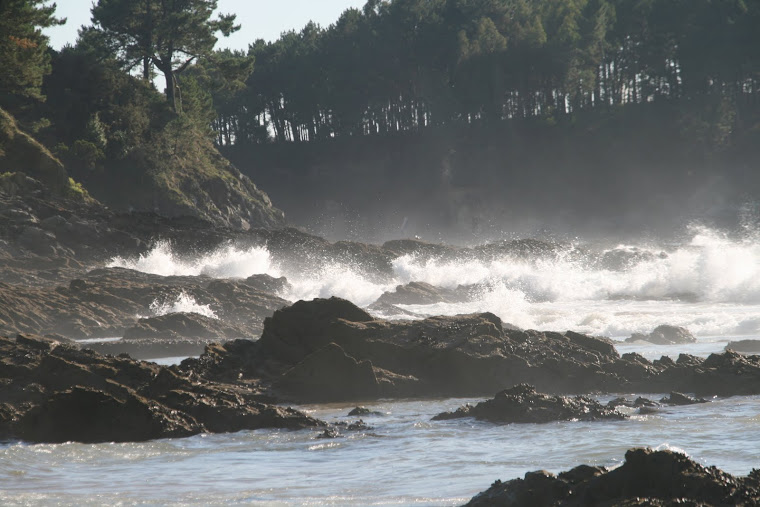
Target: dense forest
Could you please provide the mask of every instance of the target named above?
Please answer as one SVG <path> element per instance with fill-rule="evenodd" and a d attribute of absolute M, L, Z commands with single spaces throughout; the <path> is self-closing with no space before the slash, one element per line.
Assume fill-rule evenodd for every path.
<path fill-rule="evenodd" d="M 590 109 L 608 109 L 626 105 L 663 102 L 698 103 L 692 122 L 701 122 L 712 142 L 723 142 L 736 121 L 755 122 L 754 116 L 738 118 L 738 113 L 756 114 L 760 65 L 760 2 L 737 0 L 369 0 L 363 10 L 347 9 L 336 23 L 324 29 L 311 23 L 298 32 L 286 32 L 274 43 L 253 42 L 247 54 L 218 52 L 215 60 L 199 65 L 211 73 L 234 60 L 255 59 L 255 70 L 236 94 L 226 90 L 212 94 L 217 116 L 213 123 L 219 144 L 273 141 L 306 141 L 336 137 L 390 133 L 458 123 L 469 124 L 528 118 L 555 119 Z"/>
<path fill-rule="evenodd" d="M 328 28 L 311 23 L 272 42 L 253 39 L 247 51 L 215 50 L 217 39 L 239 29 L 234 15 L 218 15 L 216 0 L 157 1 L 99 0 L 92 5 L 92 25 L 81 28 L 76 44 L 52 51 L 41 29 L 56 24 L 55 5 L 37 0 L 10 0 L 0 4 L 0 105 L 24 131 L 33 136 L 100 200 L 118 209 L 149 209 L 180 215 L 203 207 L 202 217 L 223 216 L 228 225 L 244 203 L 271 204 L 225 157 L 269 191 L 296 224 L 311 225 L 322 215 L 362 215 L 350 228 L 367 228 L 372 220 L 398 224 L 417 214 L 418 230 L 426 229 L 433 215 L 442 228 L 457 223 L 476 230 L 482 222 L 531 216 L 537 223 L 550 216 L 631 214 L 649 210 L 648 221 L 699 200 L 702 208 L 725 208 L 728 200 L 751 199 L 758 180 L 755 162 L 760 144 L 760 2 L 736 0 L 368 0 L 363 9 L 348 9 Z M 281 215 L 248 213 L 241 222 L 281 223 Z M 562 195 L 547 190 L 547 181 L 564 190 Z M 377 218 L 392 208 L 393 217 Z"/>

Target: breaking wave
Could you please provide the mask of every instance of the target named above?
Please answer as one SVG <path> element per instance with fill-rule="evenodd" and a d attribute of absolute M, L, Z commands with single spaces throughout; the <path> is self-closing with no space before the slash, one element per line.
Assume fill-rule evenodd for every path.
<path fill-rule="evenodd" d="M 317 268 L 306 271 L 293 268 L 272 258 L 266 247 L 241 248 L 226 246 L 193 260 L 177 255 L 166 242 L 160 242 L 150 251 L 136 259 L 114 258 L 110 265 L 162 275 L 204 275 L 220 278 L 241 278 L 264 273 L 275 277 L 286 276 L 291 285 L 281 296 L 292 301 L 320 297 L 339 296 L 366 308 L 385 292 L 414 281 L 466 292 L 467 302 L 426 305 L 399 305 L 400 312 L 381 316 L 411 318 L 437 314 L 452 314 L 491 311 L 507 322 L 522 328 L 571 330 L 623 338 L 634 332 L 648 332 L 662 323 L 684 326 L 694 333 L 703 336 L 760 334 L 760 242 L 757 234 L 747 233 L 739 239 L 707 227 L 692 227 L 684 242 L 668 245 L 618 245 L 612 248 L 571 245 L 534 258 L 505 254 L 489 257 L 471 255 L 448 259 L 403 254 L 392 262 L 392 274 L 368 275 L 366 270 L 330 259 L 317 259 Z M 187 299 L 175 306 L 189 308 L 194 304 Z"/>

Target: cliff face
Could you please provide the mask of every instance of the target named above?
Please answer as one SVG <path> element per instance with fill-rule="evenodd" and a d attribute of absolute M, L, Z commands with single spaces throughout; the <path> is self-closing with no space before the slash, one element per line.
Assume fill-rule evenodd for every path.
<path fill-rule="evenodd" d="M 167 217 L 191 216 L 197 217 L 219 226 L 245 230 L 258 227 L 271 228 L 283 226 L 285 222 L 283 212 L 275 208 L 267 195 L 223 157 L 209 139 L 190 125 L 185 129 L 173 126 L 153 134 L 150 141 L 138 146 L 124 158 L 104 160 L 104 170 L 83 174 L 83 179 L 89 191 L 102 202 L 116 211 L 151 211 Z"/>
<path fill-rule="evenodd" d="M 269 197 L 219 153 L 209 140 L 190 132 L 174 138 L 159 137 L 153 145 L 142 146 L 126 159 L 106 162 L 106 167 L 99 171 L 76 172 L 88 191 L 102 203 L 116 211 L 151 211 L 167 217 L 193 216 L 219 226 L 247 230 L 252 227 L 274 228 L 284 225 L 284 213 L 272 205 Z M 44 146 L 28 134 L 21 130 L 12 116 L 0 108 L 0 192 L 11 195 L 26 194 L 39 186 L 31 183 L 28 178 L 39 181 L 47 194 L 57 197 L 91 200 L 86 190 L 72 180 L 63 164 Z"/>

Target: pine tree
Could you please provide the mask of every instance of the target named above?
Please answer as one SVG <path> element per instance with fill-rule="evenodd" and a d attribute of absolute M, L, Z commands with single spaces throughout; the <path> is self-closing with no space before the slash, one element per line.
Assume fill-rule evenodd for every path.
<path fill-rule="evenodd" d="M 178 93 L 178 81 L 176 76 L 182 72 L 195 60 L 211 53 L 217 41 L 216 33 L 221 32 L 225 37 L 239 29 L 239 25 L 234 25 L 235 15 L 220 15 L 218 19 L 210 19 L 217 6 L 217 0 L 116 0 L 99 0 L 92 10 L 92 22 L 103 34 L 109 44 L 119 56 L 125 68 L 133 68 L 137 62 L 142 62 L 144 76 L 149 75 L 149 65 L 153 65 L 164 74 L 166 81 L 166 93 L 168 101 L 175 111 L 181 112 L 181 97 Z"/>
<path fill-rule="evenodd" d="M 15 112 L 25 100 L 42 100 L 41 88 L 43 77 L 50 72 L 50 58 L 48 52 L 48 38 L 42 34 L 40 29 L 64 23 L 66 19 L 57 19 L 54 15 L 56 4 L 45 6 L 43 0 L 1 0 L 0 8 L 0 106 Z"/>

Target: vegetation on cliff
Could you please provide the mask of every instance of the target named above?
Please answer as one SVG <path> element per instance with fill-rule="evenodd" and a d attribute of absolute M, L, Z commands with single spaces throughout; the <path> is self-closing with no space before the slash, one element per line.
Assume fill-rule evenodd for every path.
<path fill-rule="evenodd" d="M 172 96 L 173 90 L 180 94 L 179 83 L 168 91 L 168 101 L 149 82 L 126 73 L 124 38 L 100 25 L 82 30 L 76 46 L 68 46 L 59 52 L 51 51 L 38 28 L 54 23 L 54 7 L 36 7 L 37 1 L 10 2 L 14 7 L 5 13 L 11 22 L 25 25 L 36 38 L 21 44 L 44 49 L 44 58 L 15 61 L 19 77 L 29 75 L 24 85 L 2 82 L 9 109 L 29 135 L 7 134 L 16 128 L 12 116 L 3 114 L 4 133 L 4 139 L 16 138 L 15 149 L 5 157 L 8 171 L 20 170 L 37 179 L 44 173 L 43 184 L 69 188 L 67 172 L 83 184 L 96 199 L 117 210 L 154 211 L 167 216 L 193 215 L 216 224 L 245 229 L 254 226 L 273 227 L 284 223 L 283 213 L 273 207 L 269 198 L 219 154 L 213 143 L 209 124 L 212 113 L 204 90 L 199 86 L 183 86 L 181 99 Z M 222 26 L 209 21 L 208 35 L 191 60 L 210 50 L 216 40 L 212 33 L 219 30 L 229 33 L 232 16 Z M 185 21 L 173 29 L 188 31 L 182 37 L 192 37 L 194 18 L 183 19 L 183 11 L 167 12 L 162 15 Z M 113 6 L 129 7 L 130 3 L 102 1 L 94 7 L 99 13 L 113 15 Z M 202 1 L 183 8 L 192 10 L 202 7 L 208 16 L 217 3 Z M 20 149 L 19 141 L 36 146 L 34 153 Z M 155 35 L 161 39 L 180 36 L 168 33 Z M 46 177 L 58 170 L 58 178 Z M 171 61 L 175 55 L 161 53 Z M 38 13 L 36 17 L 27 15 L 30 10 Z M 151 58 L 148 71 L 155 63 Z"/>

